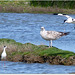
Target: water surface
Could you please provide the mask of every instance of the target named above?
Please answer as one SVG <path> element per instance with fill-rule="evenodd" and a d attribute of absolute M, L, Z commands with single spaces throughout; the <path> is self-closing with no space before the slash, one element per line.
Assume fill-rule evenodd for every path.
<path fill-rule="evenodd" d="M 47 63 L 42 64 L 38 63 L 31 63 L 31 64 L 19 62 L 13 62 L 5 61 L 5 66 L 3 61 L 0 61 L 0 74 L 68 74 L 74 72 L 75 72 L 75 66 L 70 66 L 56 65 L 51 65 Z"/>
<path fill-rule="evenodd" d="M 75 52 L 75 33 L 74 24 L 62 24 L 64 19 L 66 19 L 66 18 L 61 16 L 49 14 L 38 14 L 22 13 L 0 13 L 0 38 L 6 38 L 13 39 L 18 42 L 25 43 L 29 42 L 37 45 L 43 44 L 45 45 L 49 45 L 49 42 L 41 38 L 40 33 L 40 29 L 43 25 L 44 26 L 46 30 L 51 30 L 64 32 L 64 29 L 66 29 L 66 32 L 70 32 L 70 34 L 66 36 L 64 36 L 57 40 L 53 41 L 53 46 L 57 47 L 64 50 L 69 50 Z M 75 15 L 71 15 L 69 16 L 75 17 Z"/>
<path fill-rule="evenodd" d="M 51 30 L 64 32 L 64 27 L 66 30 L 66 32 L 70 32 L 70 34 L 66 36 L 64 36 L 57 40 L 53 41 L 53 46 L 54 46 L 61 49 L 66 50 L 72 51 L 75 52 L 75 31 L 74 27 L 75 25 L 73 24 L 62 24 L 64 19 L 67 19 L 64 17 L 58 16 L 50 14 L 38 14 L 22 13 L 0 13 L 0 38 L 4 38 L 13 39 L 18 42 L 24 43 L 28 43 L 29 42 L 37 45 L 41 45 L 41 44 L 45 45 L 49 45 L 49 42 L 41 38 L 40 33 L 41 27 L 44 26 L 46 30 Z M 3 65 L 4 61 L 0 61 L 0 74 L 10 74 L 8 73 L 14 74 L 12 73 L 18 74 L 22 73 L 23 74 L 37 74 L 35 73 L 40 74 L 66 74 L 71 72 L 75 72 L 75 66 L 71 66 L 57 65 L 51 65 L 47 63 L 43 64 L 35 63 L 30 64 L 19 62 L 11 62 L 7 61 L 5 62 L 5 66 Z M 69 15 L 71 16 L 75 18 L 75 15 Z"/>

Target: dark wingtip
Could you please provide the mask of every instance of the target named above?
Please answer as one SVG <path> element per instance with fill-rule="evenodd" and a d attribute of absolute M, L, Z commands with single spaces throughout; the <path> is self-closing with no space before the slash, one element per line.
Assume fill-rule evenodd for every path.
<path fill-rule="evenodd" d="M 53 15 L 58 15 L 58 13 L 53 13 Z"/>
<path fill-rule="evenodd" d="M 63 34 L 60 35 L 63 36 L 69 35 L 70 32 L 64 32 L 66 33 L 63 32 L 59 32 Z"/>
<path fill-rule="evenodd" d="M 58 13 L 53 13 L 53 15 L 58 15 Z M 68 14 L 64 14 L 62 15 L 66 15 Z"/>
<path fill-rule="evenodd" d="M 71 32 L 68 32 L 64 33 L 64 35 L 69 35 L 70 33 Z"/>
<path fill-rule="evenodd" d="M 62 15 L 66 15 L 68 14 L 64 14 Z"/>

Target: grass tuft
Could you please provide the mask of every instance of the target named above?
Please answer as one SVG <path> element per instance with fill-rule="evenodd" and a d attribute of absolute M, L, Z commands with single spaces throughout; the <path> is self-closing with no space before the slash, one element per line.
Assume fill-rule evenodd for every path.
<path fill-rule="evenodd" d="M 10 39 L 0 39 L 0 54 L 1 54 L 3 50 L 3 47 L 5 44 L 8 48 L 6 50 L 8 56 L 10 57 L 16 55 L 16 54 L 23 55 L 31 54 L 39 56 L 60 56 L 64 58 L 69 58 L 67 57 L 74 56 L 75 54 L 75 53 L 70 51 L 62 50 L 55 47 L 49 48 L 48 46 L 44 45 L 38 45 L 38 46 L 30 43 L 26 43 L 24 44 L 14 41 L 16 40 Z"/>

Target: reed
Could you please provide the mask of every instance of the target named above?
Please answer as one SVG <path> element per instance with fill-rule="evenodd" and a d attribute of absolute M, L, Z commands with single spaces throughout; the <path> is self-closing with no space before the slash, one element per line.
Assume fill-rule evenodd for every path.
<path fill-rule="evenodd" d="M 38 2 L 38 1 L 30 1 L 30 2 L 26 3 L 27 1 L 0 1 L 0 12 L 11 12 L 11 13 L 65 13 L 65 14 L 75 14 L 75 9 L 71 7 L 75 7 L 74 4 L 75 2 L 72 1 L 72 2 L 64 2 L 64 1 L 61 2 L 61 1 L 50 1 L 48 2 L 48 1 L 47 2 L 46 1 L 44 2 L 44 1 L 42 2 L 42 1 L 40 1 Z M 68 5 L 70 6 L 69 8 Z M 67 6 L 65 6 L 66 4 Z M 61 4 L 61 5 L 60 5 Z M 68 4 L 68 5 L 67 5 Z M 72 5 L 71 5 L 72 4 Z"/>
<path fill-rule="evenodd" d="M 37 6 L 46 7 L 56 7 L 69 9 L 74 9 L 75 7 L 75 1 L 52 1 L 54 0 L 50 1 L 38 1 L 34 0 L 36 1 L 32 1 L 29 3 L 33 6 Z"/>

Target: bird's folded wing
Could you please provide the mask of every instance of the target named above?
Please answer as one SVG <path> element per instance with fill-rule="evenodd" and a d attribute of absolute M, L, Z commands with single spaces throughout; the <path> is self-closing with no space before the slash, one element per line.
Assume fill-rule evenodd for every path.
<path fill-rule="evenodd" d="M 62 33 L 54 31 L 47 31 L 47 35 L 50 36 L 56 37 L 61 36 Z"/>

